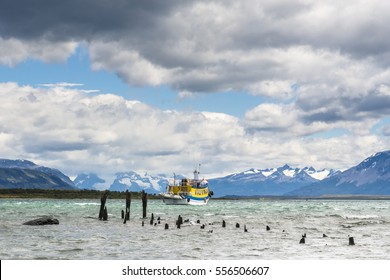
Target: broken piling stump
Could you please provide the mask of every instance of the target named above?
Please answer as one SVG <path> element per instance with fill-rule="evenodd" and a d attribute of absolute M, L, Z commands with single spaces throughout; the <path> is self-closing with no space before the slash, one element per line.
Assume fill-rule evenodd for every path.
<path fill-rule="evenodd" d="M 130 220 L 130 212 L 131 198 L 131 194 L 127 189 L 126 191 L 126 211 L 125 220 Z"/>
<path fill-rule="evenodd" d="M 142 191 L 142 202 L 143 214 L 143 218 L 146 218 L 147 213 L 146 209 L 147 211 L 147 194 L 143 189 Z"/>
<path fill-rule="evenodd" d="M 102 216 L 103 221 L 107 221 L 108 219 L 108 214 L 107 207 L 104 207 L 103 214 L 103 218 Z"/>
<path fill-rule="evenodd" d="M 178 220 L 176 222 L 177 227 L 179 230 L 182 223 L 183 225 L 183 219 L 180 214 L 178 217 Z"/>
<path fill-rule="evenodd" d="M 101 195 L 101 202 L 99 214 L 99 220 L 104 220 L 104 211 L 107 211 L 105 207 L 106 200 L 108 196 L 109 191 L 107 190 L 105 190 Z M 107 220 L 106 218 L 105 220 Z"/>

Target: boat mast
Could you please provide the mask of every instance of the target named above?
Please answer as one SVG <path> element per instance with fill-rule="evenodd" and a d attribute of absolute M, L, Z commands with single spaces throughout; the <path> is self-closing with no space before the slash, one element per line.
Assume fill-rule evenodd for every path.
<path fill-rule="evenodd" d="M 200 168 L 201 164 L 199 164 L 198 167 L 198 169 L 195 169 L 194 174 L 194 181 L 197 182 L 199 181 Z"/>

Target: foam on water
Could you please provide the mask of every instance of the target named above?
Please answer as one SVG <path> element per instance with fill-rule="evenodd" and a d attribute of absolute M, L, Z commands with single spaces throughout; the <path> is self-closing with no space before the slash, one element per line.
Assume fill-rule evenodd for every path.
<path fill-rule="evenodd" d="M 104 222 L 97 219 L 100 205 L 98 200 L 4 199 L 0 201 L 0 259 L 7 259 L 390 259 L 390 214 L 389 209 L 390 201 L 374 201 L 330 200 L 324 201 L 308 200 L 212 200 L 206 207 L 165 205 L 159 200 L 148 200 L 148 216 L 142 228 L 142 209 L 140 200 L 132 200 L 130 219 L 125 225 L 121 219 L 121 210 L 125 208 L 125 200 L 107 200 L 108 220 Z M 22 223 L 43 215 L 50 215 L 59 220 L 60 225 L 36 226 L 26 226 Z M 187 221 L 178 230 L 174 224 L 179 214 Z M 150 226 L 149 220 L 153 212 L 156 222 L 159 217 L 162 223 Z M 348 235 L 355 238 L 355 246 L 348 246 Z M 302 234 L 306 234 L 305 244 L 299 244 Z M 164 230 L 165 223 L 169 223 L 169 230 Z M 226 227 L 222 229 L 222 220 L 226 221 Z M 236 223 L 240 223 L 240 228 L 236 228 Z M 248 231 L 244 233 L 244 225 Z M 268 225 L 270 230 L 265 230 Z M 205 228 L 201 229 L 203 223 Z"/>

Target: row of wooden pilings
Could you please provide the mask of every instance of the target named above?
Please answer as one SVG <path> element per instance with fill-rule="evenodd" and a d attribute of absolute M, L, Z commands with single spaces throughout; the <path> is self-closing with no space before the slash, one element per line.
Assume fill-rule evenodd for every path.
<path fill-rule="evenodd" d="M 110 191 L 106 190 L 101 194 L 101 201 L 99 215 L 99 220 L 107 221 L 108 217 L 108 213 L 106 205 L 105 206 L 109 192 Z M 126 221 L 130 220 L 130 212 L 131 198 L 131 194 L 127 189 L 126 191 L 126 211 L 122 210 L 122 216 L 121 216 L 124 221 L 125 224 L 127 222 Z M 143 190 L 141 191 L 142 205 L 143 212 L 142 217 L 146 219 L 147 213 L 147 197 L 148 199 L 147 193 Z"/>
<path fill-rule="evenodd" d="M 107 190 L 102 193 L 101 198 L 101 202 L 99 214 L 99 220 L 107 221 L 108 217 L 107 208 L 105 205 L 108 195 L 109 191 Z M 124 225 L 130 218 L 131 193 L 126 189 L 126 211 L 122 210 L 122 216 L 121 216 L 124 221 Z M 142 198 L 143 218 L 146 218 L 147 214 L 147 193 L 144 191 L 141 192 Z M 176 226 L 179 230 L 183 223 L 183 219 L 181 215 L 179 215 L 176 221 Z M 305 232 L 299 242 L 301 244 L 305 244 L 306 234 Z M 349 245 L 356 245 L 353 237 L 347 236 L 349 237 Z M 154 223 L 154 215 L 152 212 L 150 223 L 152 226 Z M 225 228 L 227 223 L 223 219 L 222 223 L 222 227 Z M 164 228 L 167 230 L 169 229 L 169 225 L 166 223 Z M 240 229 L 240 224 L 236 223 L 235 227 Z M 248 232 L 248 230 L 244 224 L 244 232 Z M 270 228 L 267 224 L 266 231 L 270 231 Z M 201 225 L 201 229 L 205 229 L 205 224 Z M 160 219 L 158 216 L 157 220 L 160 225 Z M 327 237 L 327 235 L 323 233 L 323 237 Z M 209 233 L 213 233 L 213 230 L 210 230 Z M 142 226 L 144 226 L 144 221 L 142 221 Z M 200 223 L 199 219 L 196 223 Z"/>

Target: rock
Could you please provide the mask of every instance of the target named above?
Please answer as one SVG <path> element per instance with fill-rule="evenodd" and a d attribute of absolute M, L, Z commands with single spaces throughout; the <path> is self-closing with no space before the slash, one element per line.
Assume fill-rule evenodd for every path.
<path fill-rule="evenodd" d="M 39 225 L 48 225 L 59 224 L 59 220 L 51 217 L 42 217 L 40 218 L 39 218 L 25 222 L 23 225 L 34 225 L 32 226 Z"/>

